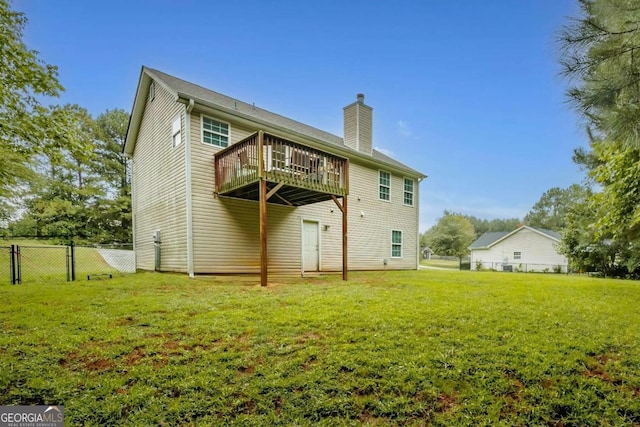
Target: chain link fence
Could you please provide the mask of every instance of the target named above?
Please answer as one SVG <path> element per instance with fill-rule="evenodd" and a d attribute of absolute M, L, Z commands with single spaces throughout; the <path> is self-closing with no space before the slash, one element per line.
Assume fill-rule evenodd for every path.
<path fill-rule="evenodd" d="M 67 246 L 40 245 L 19 245 L 20 265 L 21 274 L 23 283 L 56 280 L 56 281 L 71 280 L 69 267 L 70 257 L 69 251 Z"/>
<path fill-rule="evenodd" d="M 536 272 L 541 273 L 554 273 L 559 274 L 564 273 L 564 274 L 568 273 L 568 264 L 551 264 L 529 263 L 517 263 L 489 262 L 476 261 L 470 264 L 470 269 L 477 271 L 487 270 L 492 271 L 519 272 L 525 272 L 532 273 Z"/>
<path fill-rule="evenodd" d="M 25 241 L 16 244 L 10 244 L 0 243 L 0 268 L 6 272 L 7 283 L 15 284 L 56 281 L 95 280 L 109 278 L 119 275 L 135 272 L 135 257 L 131 244 L 90 245 L 58 244 L 49 244 L 49 242 Z"/>
<path fill-rule="evenodd" d="M 11 254 L 11 246 L 2 244 L 0 247 L 0 270 L 1 268 L 0 276 L 2 279 L 7 278 L 13 283 L 12 269 Z"/>

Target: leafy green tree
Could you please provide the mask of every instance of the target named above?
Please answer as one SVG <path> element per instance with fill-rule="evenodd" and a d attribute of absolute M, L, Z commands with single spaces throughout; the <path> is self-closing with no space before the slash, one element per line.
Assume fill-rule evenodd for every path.
<path fill-rule="evenodd" d="M 598 142 L 593 142 L 592 147 L 594 152 L 600 160 L 599 164 L 591 170 L 589 176 L 603 189 L 591 197 L 590 201 L 592 206 L 601 206 L 605 208 L 599 210 L 599 214 L 594 224 L 595 232 L 597 237 L 609 236 L 617 243 L 624 244 L 629 251 L 621 260 L 631 272 L 640 266 L 640 150 L 618 144 Z"/>
<path fill-rule="evenodd" d="M 533 227 L 537 227 L 556 231 L 560 231 L 565 227 L 568 210 L 577 202 L 583 200 L 587 191 L 585 187 L 577 184 L 574 184 L 564 190 L 558 187 L 552 188 L 544 193 L 538 202 L 536 202 L 524 219 L 524 223 Z"/>
<path fill-rule="evenodd" d="M 74 238 L 78 241 L 95 242 L 131 242 L 131 213 L 130 188 L 125 159 L 121 153 L 121 145 L 125 138 L 128 116 L 123 110 L 108 111 L 94 120 L 86 110 L 76 105 L 68 105 L 61 107 L 53 107 L 51 114 L 69 130 L 65 137 L 70 143 L 58 150 L 47 150 L 37 157 L 37 174 L 31 179 L 24 205 L 26 211 L 22 218 L 10 226 L 14 233 L 23 233 L 40 237 Z M 45 144 L 60 145 L 54 140 L 46 139 Z"/>
<path fill-rule="evenodd" d="M 47 109 L 41 105 L 40 99 L 47 96 L 56 97 L 63 89 L 58 80 L 57 67 L 45 63 L 39 59 L 36 51 L 28 49 L 22 40 L 24 27 L 27 21 L 25 14 L 11 10 L 8 0 L 0 0 L 0 75 L 0 171 L 0 206 L 6 216 L 11 204 L 9 200 L 15 197 L 18 185 L 32 178 L 32 154 L 41 150 L 41 143 L 49 133 L 63 133 L 59 125 L 53 120 Z"/>
<path fill-rule="evenodd" d="M 595 199 L 591 193 L 569 208 L 566 218 L 566 226 L 562 233 L 562 241 L 559 251 L 568 256 L 571 267 L 575 270 L 583 272 L 594 271 L 602 272 L 606 275 L 623 276 L 633 273 L 636 268 L 632 248 L 627 241 L 613 240 L 613 236 L 600 234 L 594 225 L 604 215 L 607 208 L 597 202 L 597 196 Z"/>
<path fill-rule="evenodd" d="M 102 178 L 109 197 L 101 200 L 99 211 L 104 234 L 103 241 L 108 236 L 113 241 L 127 243 L 132 241 L 132 231 L 130 183 L 127 160 L 122 151 L 128 126 L 129 114 L 121 109 L 108 110 L 96 118 L 96 129 L 95 140 L 99 161 L 97 167 L 97 172 Z"/>
<path fill-rule="evenodd" d="M 630 147 L 640 148 L 640 62 L 637 57 L 640 50 L 640 9 L 637 0 L 579 0 L 581 16 L 563 29 L 561 36 L 562 55 L 561 62 L 565 74 L 576 82 L 568 91 L 569 99 L 579 113 L 581 113 L 598 138 L 604 137 Z"/>
<path fill-rule="evenodd" d="M 37 236 L 74 237 L 83 240 L 91 238 L 95 227 L 95 216 L 93 208 L 97 201 L 105 195 L 100 183 L 100 178 L 95 171 L 96 159 L 93 142 L 94 128 L 94 121 L 86 110 L 75 105 L 52 108 L 51 115 L 68 130 L 65 135 L 66 145 L 56 140 L 59 136 L 54 134 L 45 140 L 43 144 L 60 147 L 56 150 L 47 150 L 37 158 L 37 169 L 38 175 L 30 180 L 28 196 L 24 198 L 25 213 L 22 221 L 35 225 L 33 234 Z"/>
<path fill-rule="evenodd" d="M 617 260 L 633 271 L 640 263 L 640 169 L 638 165 L 640 158 L 640 64 L 638 57 L 640 50 L 640 9 L 637 0 L 580 0 L 581 16 L 563 29 L 561 40 L 563 49 L 561 61 L 566 75 L 572 79 L 573 84 L 568 93 L 570 100 L 586 122 L 591 150 L 576 150 L 574 160 L 587 169 L 589 179 L 596 184 L 599 191 L 589 196 L 588 203 L 597 214 L 592 220 L 593 240 L 609 239 L 624 250 L 618 251 Z M 603 205 L 604 209 L 594 209 Z"/>
<path fill-rule="evenodd" d="M 464 215 L 472 224 L 476 234 L 476 238 L 478 238 L 483 234 L 487 232 L 509 231 L 513 231 L 521 224 L 521 220 L 517 218 L 499 219 L 493 219 L 489 220 L 485 219 L 480 219 L 474 216 Z"/>
<path fill-rule="evenodd" d="M 129 115 L 124 109 L 116 109 L 112 110 L 108 110 L 97 117 L 95 121 L 96 127 L 95 137 L 96 151 L 100 158 L 100 162 L 97 169 L 99 174 L 101 175 L 108 186 L 117 193 L 128 194 L 130 185 L 129 177 L 127 171 L 127 160 L 125 156 L 122 152 L 128 126 Z"/>
<path fill-rule="evenodd" d="M 436 254 L 442 255 L 462 257 L 469 253 L 468 248 L 475 238 L 475 232 L 473 226 L 470 221 L 461 214 L 445 211 L 443 216 L 439 219 L 438 223 L 425 233 L 425 242 Z"/>

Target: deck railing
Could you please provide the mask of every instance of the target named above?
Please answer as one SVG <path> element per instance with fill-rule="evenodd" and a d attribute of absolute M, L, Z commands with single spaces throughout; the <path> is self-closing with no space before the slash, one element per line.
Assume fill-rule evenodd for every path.
<path fill-rule="evenodd" d="M 226 148 L 215 155 L 215 171 L 216 193 L 223 194 L 256 182 L 260 179 L 260 173 L 268 181 L 320 192 L 337 195 L 348 195 L 348 160 L 314 148 L 309 147 L 278 137 L 264 133 L 262 135 L 262 153 L 259 153 L 260 133 L 255 133 L 241 141 Z M 259 159 L 262 158 L 263 168 L 259 167 Z"/>

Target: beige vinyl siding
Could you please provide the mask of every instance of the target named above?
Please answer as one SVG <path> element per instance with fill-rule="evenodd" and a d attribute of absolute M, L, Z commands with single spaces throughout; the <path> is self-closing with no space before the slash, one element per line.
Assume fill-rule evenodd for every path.
<path fill-rule="evenodd" d="M 352 148 L 368 154 L 372 153 L 372 117 L 373 115 L 372 108 L 360 102 L 356 102 L 344 108 L 344 144 Z"/>
<path fill-rule="evenodd" d="M 227 197 L 214 197 L 214 154 L 223 148 L 208 145 L 201 142 L 201 112 L 193 111 L 191 123 L 193 219 L 194 269 L 196 273 L 258 273 L 260 269 L 259 222 L 259 204 L 254 201 L 239 200 Z M 301 228 L 303 219 L 319 220 L 318 214 L 322 209 L 319 205 L 310 210 L 272 204 L 268 204 L 267 214 L 268 226 L 268 247 L 269 271 L 275 273 L 299 273 L 301 269 Z M 259 129 L 250 129 L 230 122 L 231 143 L 236 143 Z M 217 119 L 216 114 L 207 112 L 206 116 Z M 331 230 L 339 232 L 338 224 Z M 340 213 L 334 215 L 340 222 Z"/>
<path fill-rule="evenodd" d="M 352 104 L 344 108 L 344 144 L 353 149 L 357 150 L 357 111 L 356 104 Z"/>
<path fill-rule="evenodd" d="M 133 198 L 134 210 L 136 259 L 137 269 L 154 270 L 154 253 L 153 236 L 156 229 L 161 231 L 161 270 L 170 271 L 186 271 L 186 216 L 184 158 L 184 105 L 175 102 L 171 94 L 159 84 L 155 84 L 155 97 L 153 101 L 147 98 L 133 155 L 132 174 L 134 190 Z M 172 137 L 172 123 L 179 114 L 181 118 L 181 132 L 182 144 L 173 148 Z"/>
<path fill-rule="evenodd" d="M 365 105 L 360 105 L 359 107 L 360 123 L 359 127 L 360 137 L 359 145 L 358 149 L 362 152 L 369 154 L 371 154 L 372 150 L 372 109 Z"/>
<path fill-rule="evenodd" d="M 350 162 L 350 194 L 348 198 L 348 262 L 349 270 L 368 270 L 385 269 L 384 259 L 388 259 L 386 269 L 417 269 L 417 261 L 418 209 L 403 205 L 403 176 L 391 174 L 391 201 L 381 201 L 378 197 L 378 170 L 358 163 Z M 333 201 L 329 201 L 296 208 L 304 219 L 320 221 L 321 271 L 337 271 L 342 269 L 342 214 Z M 391 230 L 402 230 L 403 258 L 391 258 Z M 324 225 L 329 225 L 329 229 L 324 231 Z"/>
<path fill-rule="evenodd" d="M 194 267 L 195 273 L 258 273 L 260 269 L 259 222 L 259 206 L 257 202 L 214 196 L 214 154 L 222 149 L 201 143 L 201 111 L 192 112 L 191 127 Z M 350 172 L 349 221 L 349 268 L 354 270 L 375 269 L 384 269 L 383 259 L 388 259 L 387 269 L 417 269 L 417 208 L 403 206 L 403 176 L 391 174 L 391 202 L 378 200 L 378 169 L 351 162 Z M 302 221 L 307 220 L 319 221 L 320 271 L 339 271 L 342 267 L 342 215 L 333 200 L 295 208 L 268 203 L 268 264 L 270 273 L 300 273 L 302 268 Z M 393 229 L 403 231 L 403 258 L 391 258 L 391 233 Z M 242 126 L 230 121 L 231 142 L 236 143 L 259 129 Z M 206 116 L 216 119 L 215 113 L 207 112 Z"/>
<path fill-rule="evenodd" d="M 417 246 L 417 208 L 403 205 L 403 176 L 391 172 L 390 201 L 379 200 L 378 170 L 351 161 L 350 168 L 350 191 L 348 207 L 349 211 L 349 268 L 354 270 L 375 269 L 417 269 L 417 258 L 415 254 Z M 391 234 L 392 230 L 402 231 L 403 254 L 402 258 L 391 258 Z M 386 258 L 387 262 L 386 268 L 383 262 Z"/>
<path fill-rule="evenodd" d="M 297 208 L 300 213 L 301 221 L 305 220 L 318 221 L 320 225 L 319 237 L 320 243 L 320 271 L 340 271 L 342 268 L 342 213 L 333 201 L 327 201 Z M 302 224 L 298 225 L 297 234 L 302 232 Z M 300 255 L 301 257 L 302 247 L 300 242 Z M 327 225 L 328 229 L 324 230 Z"/>
<path fill-rule="evenodd" d="M 214 197 L 214 154 L 223 148 L 204 144 L 201 140 L 201 113 L 195 110 L 192 114 L 191 150 L 193 210 L 194 269 L 196 273 L 258 273 L 260 268 L 259 231 L 259 206 L 257 202 L 241 200 L 225 197 Z M 292 246 L 299 247 L 300 232 L 296 233 L 298 241 L 287 233 L 288 224 L 295 222 L 296 209 L 269 204 L 268 209 L 268 223 L 269 233 L 268 246 L 270 270 L 274 272 L 283 271 L 299 271 L 300 261 L 298 255 L 293 261 L 286 255 Z M 230 122 L 230 140 L 233 145 L 257 130 L 247 128 Z M 206 112 L 205 116 L 224 121 L 212 113 Z"/>

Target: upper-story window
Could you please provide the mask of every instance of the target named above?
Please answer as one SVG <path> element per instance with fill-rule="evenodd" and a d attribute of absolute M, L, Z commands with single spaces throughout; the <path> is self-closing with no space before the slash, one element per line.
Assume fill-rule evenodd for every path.
<path fill-rule="evenodd" d="M 220 147 L 226 147 L 229 145 L 230 133 L 230 125 L 227 123 L 221 122 L 205 116 L 202 116 L 202 141 L 203 143 Z"/>
<path fill-rule="evenodd" d="M 181 142 L 181 120 L 179 114 L 174 120 L 172 123 L 172 139 L 173 145 L 174 147 L 178 146 Z"/>
<path fill-rule="evenodd" d="M 513 253 L 513 256 L 514 260 L 518 260 L 522 259 L 522 253 L 519 251 L 517 251 Z"/>
<path fill-rule="evenodd" d="M 380 170 L 379 173 L 379 199 L 381 200 L 390 201 L 390 188 L 391 176 L 389 172 L 384 171 Z"/>
<path fill-rule="evenodd" d="M 414 180 L 406 178 L 404 178 L 404 205 L 409 206 L 413 206 L 414 204 Z"/>

